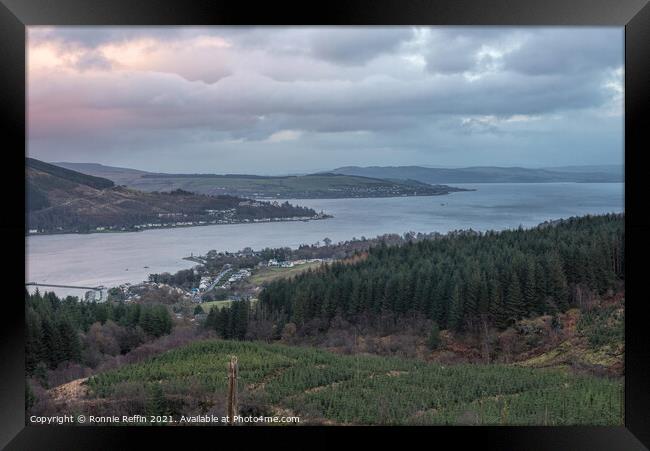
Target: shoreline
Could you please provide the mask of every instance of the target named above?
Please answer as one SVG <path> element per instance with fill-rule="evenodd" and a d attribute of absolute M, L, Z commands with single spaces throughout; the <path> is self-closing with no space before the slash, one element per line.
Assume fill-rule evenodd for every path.
<path fill-rule="evenodd" d="M 233 225 L 239 225 L 265 223 L 278 222 L 305 222 L 329 219 L 335 217 L 327 214 L 321 217 L 315 217 L 300 219 L 292 219 L 284 218 L 278 219 L 268 218 L 264 220 L 254 221 L 236 221 L 225 223 L 210 223 L 202 224 L 180 225 L 153 227 L 149 227 L 132 230 L 108 230 L 80 232 L 81 231 L 66 231 L 35 233 L 28 233 L 24 235 L 27 237 L 61 235 L 80 235 L 122 233 L 137 233 L 152 230 L 188 228 L 210 226 Z"/>

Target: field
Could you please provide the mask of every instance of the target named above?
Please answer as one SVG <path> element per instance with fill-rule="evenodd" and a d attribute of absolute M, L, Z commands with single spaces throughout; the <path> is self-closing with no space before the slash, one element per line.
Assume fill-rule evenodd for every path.
<path fill-rule="evenodd" d="M 227 300 L 219 300 L 215 301 L 212 301 L 204 302 L 200 304 L 205 312 L 208 313 L 212 308 L 217 307 L 219 308 L 228 307 L 234 302 L 238 302 L 237 301 Z M 257 303 L 257 299 L 251 299 L 251 307 L 256 301 Z"/>
<path fill-rule="evenodd" d="M 140 413 L 127 410 L 140 408 L 135 404 L 124 403 L 124 394 L 160 384 L 172 414 L 200 414 L 212 411 L 221 416 L 226 394 L 226 365 L 231 354 L 239 358 L 239 384 L 240 410 L 268 415 L 281 413 L 301 416 L 301 424 L 437 424 L 516 425 L 621 425 L 623 385 L 621 381 L 577 375 L 564 371 L 497 365 L 470 365 L 444 366 L 421 361 L 373 356 L 342 356 L 314 349 L 247 342 L 207 340 L 171 351 L 138 364 L 130 365 L 89 378 L 86 402 L 106 402 L 121 406 L 119 414 Z M 205 400 L 200 406 L 187 407 L 197 398 Z"/>
<path fill-rule="evenodd" d="M 292 277 L 309 269 L 316 269 L 323 264 L 320 262 L 311 262 L 302 264 L 289 268 L 281 268 L 269 267 L 261 269 L 251 276 L 249 280 L 252 283 L 256 285 L 261 285 L 275 280 Z"/>

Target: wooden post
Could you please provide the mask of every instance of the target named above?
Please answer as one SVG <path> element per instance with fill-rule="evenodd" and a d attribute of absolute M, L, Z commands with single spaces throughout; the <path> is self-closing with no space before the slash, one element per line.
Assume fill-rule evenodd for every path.
<path fill-rule="evenodd" d="M 228 423 L 230 425 L 235 425 L 234 418 L 237 414 L 238 409 L 237 394 L 238 363 L 237 357 L 232 355 L 230 361 L 228 365 L 228 377 L 229 381 L 228 396 L 228 409 L 227 407 Z"/>

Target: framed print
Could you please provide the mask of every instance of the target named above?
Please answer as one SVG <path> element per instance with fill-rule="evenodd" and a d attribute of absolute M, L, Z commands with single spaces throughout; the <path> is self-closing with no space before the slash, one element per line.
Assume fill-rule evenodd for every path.
<path fill-rule="evenodd" d="M 288 3 L 249 6 L 225 2 L 56 2 L 3 0 L 0 51 L 4 64 L 2 90 L 9 162 L 3 181 L 11 204 L 3 221 L 12 276 L 8 278 L 3 350 L 2 444 L 9 449 L 112 449 L 130 445 L 140 435 L 177 439 L 238 440 L 249 432 L 277 440 L 295 432 L 331 437 L 346 433 L 442 435 L 459 443 L 474 438 L 499 449 L 643 449 L 650 444 L 643 276 L 649 222 L 643 200 L 650 6 L 645 2 L 446 2 L 349 2 L 312 9 Z"/>

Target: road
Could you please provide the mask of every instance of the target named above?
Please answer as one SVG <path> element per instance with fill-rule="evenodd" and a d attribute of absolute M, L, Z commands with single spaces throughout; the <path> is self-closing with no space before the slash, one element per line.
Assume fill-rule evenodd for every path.
<path fill-rule="evenodd" d="M 201 300 L 203 299 L 203 295 L 215 288 L 215 287 L 218 283 L 228 272 L 232 271 L 231 266 L 230 264 L 226 264 L 225 266 L 224 264 L 224 269 L 217 275 L 213 281 L 200 296 Z"/>

